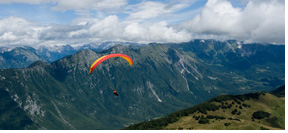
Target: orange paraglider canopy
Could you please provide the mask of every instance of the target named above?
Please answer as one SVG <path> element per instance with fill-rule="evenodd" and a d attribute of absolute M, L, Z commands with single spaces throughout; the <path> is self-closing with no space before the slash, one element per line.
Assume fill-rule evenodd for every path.
<path fill-rule="evenodd" d="M 120 57 L 126 60 L 129 64 L 129 65 L 133 65 L 133 60 L 128 56 L 124 54 L 108 54 L 110 55 L 106 55 L 99 58 L 91 65 L 89 72 L 91 74 L 96 67 L 101 63 L 106 60 L 114 57 Z"/>

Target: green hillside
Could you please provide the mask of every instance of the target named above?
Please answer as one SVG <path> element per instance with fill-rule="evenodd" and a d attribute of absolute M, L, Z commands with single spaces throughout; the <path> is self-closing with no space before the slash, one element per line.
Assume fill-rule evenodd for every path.
<path fill-rule="evenodd" d="M 268 93 L 260 92 L 262 93 L 254 93 L 243 95 L 223 95 L 212 99 L 207 102 L 197 105 L 191 108 L 182 110 L 168 115 L 168 116 L 150 121 L 144 122 L 130 126 L 123 129 L 130 130 L 139 130 L 154 129 L 177 130 L 192 130 L 235 130 L 258 130 L 262 129 L 277 130 L 281 130 L 285 129 L 285 100 Z"/>

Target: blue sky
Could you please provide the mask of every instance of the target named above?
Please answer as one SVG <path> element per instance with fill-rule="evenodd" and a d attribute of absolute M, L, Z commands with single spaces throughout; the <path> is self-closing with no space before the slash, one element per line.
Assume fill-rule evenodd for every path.
<path fill-rule="evenodd" d="M 24 18 L 30 21 L 42 23 L 64 23 L 68 24 L 69 23 L 74 19 L 78 17 L 73 10 L 65 11 L 53 11 L 50 9 L 52 6 L 52 4 L 45 4 L 41 5 L 35 4 L 21 4 L 18 3 L 14 4 L 4 4 L 0 5 L 0 9 L 1 13 L 0 14 L 0 18 L 5 18 L 11 16 L 15 16 Z"/>
<path fill-rule="evenodd" d="M 36 22 L 39 23 L 52 23 L 69 24 L 75 19 L 88 16 L 97 18 L 99 14 L 100 13 L 106 16 L 111 15 L 117 15 L 120 19 L 124 19 L 130 15 L 126 12 L 130 9 L 126 9 L 127 11 L 122 11 L 129 6 L 140 4 L 144 1 L 142 0 L 128 0 L 126 6 L 122 6 L 124 7 L 118 11 L 115 11 L 106 13 L 105 14 L 106 10 L 89 9 L 83 13 L 79 10 L 67 9 L 69 10 L 53 10 L 52 8 L 58 5 L 56 4 L 51 3 L 35 4 L 30 4 L 27 2 L 18 2 L 4 3 L 0 5 L 0 18 L 3 18 L 11 16 L 15 16 L 24 18 L 30 21 Z M 174 14 L 178 14 L 185 13 L 193 11 L 199 11 L 200 8 L 203 8 L 207 0 L 203 0 L 199 1 L 191 2 L 191 4 L 187 3 L 187 7 L 185 7 L 174 12 Z M 179 2 L 175 2 L 166 0 L 160 1 L 162 0 L 155 0 L 151 2 L 168 3 L 177 3 Z M 179 19 L 181 20 L 174 20 L 179 22 L 183 21 L 183 19 Z M 187 16 L 187 18 L 192 16 Z"/>
<path fill-rule="evenodd" d="M 25 44 L 30 45 L 56 45 L 73 44 L 77 45 L 107 41 L 121 41 L 145 43 L 154 42 L 184 42 L 196 39 L 214 39 L 221 40 L 234 39 L 246 42 L 257 42 L 283 44 L 285 40 L 285 5 L 283 0 L 180 0 L 116 0 L 112 1 L 104 0 L 25 0 L 0 0 L 0 46 Z"/>

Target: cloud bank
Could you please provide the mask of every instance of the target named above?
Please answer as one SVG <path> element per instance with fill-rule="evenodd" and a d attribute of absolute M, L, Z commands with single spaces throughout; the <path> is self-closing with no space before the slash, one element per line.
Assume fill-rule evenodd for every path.
<path fill-rule="evenodd" d="M 196 16 L 192 19 L 187 21 L 182 24 L 182 29 L 187 29 L 191 32 L 189 33 L 193 33 L 197 36 L 201 37 L 202 34 L 211 35 L 206 38 L 212 37 L 216 39 L 232 39 L 243 40 L 247 42 L 255 42 L 278 43 L 284 43 L 285 39 L 285 10 L 284 1 L 270 0 L 271 1 L 263 0 L 259 0 L 249 1 L 246 7 L 242 10 L 243 9 L 233 7 L 231 3 L 225 0 L 209 0 L 201 12 L 201 13 Z"/>
<path fill-rule="evenodd" d="M 90 18 L 79 17 L 69 24 L 41 24 L 29 21 L 24 18 L 11 16 L 11 17 L 0 19 L 0 46 L 28 44 L 29 45 L 57 45 L 70 44 L 79 45 L 83 44 L 107 41 L 127 41 L 143 43 L 156 42 L 186 42 L 195 39 L 216 39 L 221 40 L 234 39 L 247 42 L 258 42 L 280 44 L 284 44 L 285 40 L 285 5 L 283 0 L 254 0 L 247 3 L 246 7 L 242 8 L 235 7 L 228 0 L 209 0 L 205 5 L 195 16 L 191 16 L 188 20 L 173 24 L 169 24 L 169 19 L 175 19 L 179 17 L 178 13 L 188 9 L 192 4 L 186 1 L 178 2 L 173 1 L 166 3 L 151 1 L 145 1 L 138 4 L 130 5 L 124 0 L 115 1 L 93 0 L 86 0 L 73 2 L 65 0 L 56 1 L 54 0 L 28 0 L 24 2 L 28 4 L 55 3 L 50 10 L 74 10 L 79 12 L 87 10 L 107 11 L 111 11 L 108 15 L 97 18 L 90 17 Z M 2 0 L 0 4 L 19 3 L 24 3 L 21 0 Z M 126 14 L 126 17 L 118 17 L 119 12 Z M 116 13 L 114 9 L 122 9 Z"/>

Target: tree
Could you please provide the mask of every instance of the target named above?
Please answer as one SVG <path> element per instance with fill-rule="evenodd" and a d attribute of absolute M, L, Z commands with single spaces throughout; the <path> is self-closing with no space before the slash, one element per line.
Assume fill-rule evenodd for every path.
<path fill-rule="evenodd" d="M 261 111 L 256 111 L 258 112 L 254 112 L 252 115 L 252 117 L 258 119 L 262 119 L 266 117 L 269 117 L 271 114 L 267 112 Z"/>
<path fill-rule="evenodd" d="M 228 126 L 230 125 L 230 123 L 226 123 L 223 125 Z"/>
<path fill-rule="evenodd" d="M 233 113 L 233 115 L 237 113 L 238 111 L 239 110 L 235 109 L 231 112 L 232 115 Z"/>
<path fill-rule="evenodd" d="M 207 115 L 206 119 L 207 118 L 210 119 L 214 119 L 216 117 L 212 115 Z"/>
<path fill-rule="evenodd" d="M 200 124 L 204 124 L 209 123 L 209 119 L 205 118 L 201 118 L 198 122 Z"/>
<path fill-rule="evenodd" d="M 248 105 L 243 103 L 242 106 L 247 107 L 248 107 Z"/>
<path fill-rule="evenodd" d="M 241 114 L 241 111 L 240 111 L 236 114 L 239 115 Z"/>
<path fill-rule="evenodd" d="M 260 129 L 261 130 L 269 130 L 269 129 L 261 126 Z"/>
<path fill-rule="evenodd" d="M 229 110 L 232 106 L 232 104 L 229 104 L 228 106 Z"/>

